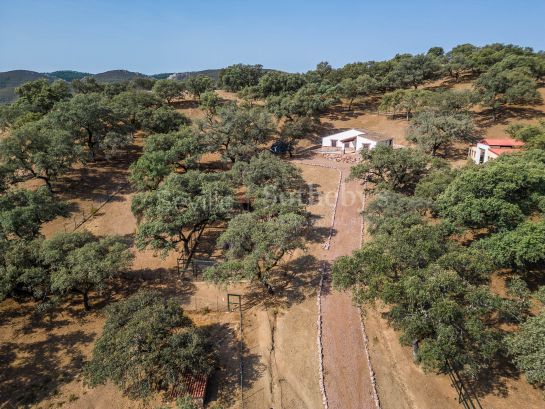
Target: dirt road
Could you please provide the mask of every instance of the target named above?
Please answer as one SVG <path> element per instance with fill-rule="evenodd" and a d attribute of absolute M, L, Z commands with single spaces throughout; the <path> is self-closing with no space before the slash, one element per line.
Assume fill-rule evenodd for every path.
<path fill-rule="evenodd" d="M 324 375 L 325 387 L 329 409 L 368 409 L 375 408 L 372 385 L 362 330 L 359 312 L 353 304 L 349 293 L 341 293 L 332 289 L 329 274 L 324 285 L 322 300 L 322 317 L 323 327 L 322 332 Z M 321 258 L 330 265 L 337 257 L 350 254 L 360 246 L 361 234 L 362 189 L 358 182 L 349 182 L 345 180 L 349 173 L 349 165 L 316 157 L 300 162 L 311 165 L 335 167 L 342 173 L 342 177 L 329 249 L 324 249 Z"/>

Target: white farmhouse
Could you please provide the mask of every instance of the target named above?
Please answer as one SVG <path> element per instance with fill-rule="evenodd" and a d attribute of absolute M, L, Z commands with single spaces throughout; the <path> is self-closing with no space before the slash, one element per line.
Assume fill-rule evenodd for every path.
<path fill-rule="evenodd" d="M 510 138 L 487 138 L 478 142 L 476 146 L 470 147 L 468 154 L 468 157 L 477 164 L 486 163 L 489 159 L 494 159 L 501 155 L 518 151 L 524 146 L 523 142 Z"/>
<path fill-rule="evenodd" d="M 358 129 L 352 129 L 324 137 L 322 139 L 322 149 L 326 150 L 348 152 L 354 152 L 363 149 L 372 150 L 378 145 L 393 146 L 393 139 L 375 132 Z"/>

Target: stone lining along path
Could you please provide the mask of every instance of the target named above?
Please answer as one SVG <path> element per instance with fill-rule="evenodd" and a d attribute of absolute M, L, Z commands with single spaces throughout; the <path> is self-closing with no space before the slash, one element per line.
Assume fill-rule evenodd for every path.
<path fill-rule="evenodd" d="M 348 255 L 361 246 L 362 228 L 361 212 L 363 208 L 363 198 L 361 185 L 356 181 L 346 181 L 345 177 L 349 172 L 350 165 L 342 162 L 334 162 L 316 156 L 307 160 L 293 161 L 300 164 L 338 169 L 340 173 L 339 185 L 334 206 L 330 236 L 327 240 L 321 256 L 325 270 L 322 274 L 321 286 L 318 295 L 319 311 L 321 315 L 318 320 L 318 343 L 321 373 L 323 380 L 323 392 L 324 409 L 370 409 L 379 408 L 379 403 L 372 366 L 369 357 L 365 332 L 359 309 L 353 305 L 350 294 L 333 290 L 328 266 L 339 256 Z"/>

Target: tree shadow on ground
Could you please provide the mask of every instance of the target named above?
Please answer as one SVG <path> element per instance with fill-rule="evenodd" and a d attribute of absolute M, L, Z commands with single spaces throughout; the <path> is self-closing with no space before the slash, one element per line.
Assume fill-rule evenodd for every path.
<path fill-rule="evenodd" d="M 475 113 L 475 121 L 477 125 L 483 128 L 488 128 L 497 125 L 505 125 L 514 120 L 522 120 L 541 119 L 545 118 L 545 112 L 539 110 L 531 107 L 522 107 L 508 106 L 510 107 L 505 107 L 500 110 L 496 119 L 494 119 L 491 110 L 484 110 L 481 112 Z"/>
<path fill-rule="evenodd" d="M 102 159 L 94 162 L 88 162 L 72 169 L 62 176 L 53 184 L 58 197 L 62 200 L 71 200 L 75 199 L 84 200 L 89 200 L 95 202 L 99 205 L 109 199 L 111 201 L 124 201 L 123 195 L 132 192 L 128 179 L 128 169 L 131 163 L 138 159 L 140 154 L 141 148 L 133 144 L 127 150 L 121 158 L 113 158 L 109 160 Z M 114 196 L 112 196 L 115 192 L 119 193 Z M 58 188 L 62 185 L 62 189 Z"/>
<path fill-rule="evenodd" d="M 333 279 L 331 274 L 330 274 L 332 267 L 332 263 L 328 261 L 322 261 L 320 268 L 323 269 L 326 274 L 324 274 L 324 279 L 322 285 L 321 292 L 322 297 L 331 293 L 334 287 L 333 286 Z"/>
<path fill-rule="evenodd" d="M 199 240 L 199 242 L 194 254 L 193 259 L 208 259 L 212 258 L 214 254 L 217 250 L 217 246 L 216 244 L 220 236 L 225 230 L 227 226 L 216 226 L 212 228 L 205 231 Z"/>
<path fill-rule="evenodd" d="M 301 197 L 302 201 L 305 205 L 310 206 L 314 205 L 318 203 L 321 197 L 322 192 L 318 189 L 321 185 L 314 183 L 308 183 L 310 184 L 305 184 L 301 193 Z"/>
<path fill-rule="evenodd" d="M 329 237 L 330 232 L 333 238 L 337 231 L 328 227 L 315 227 L 312 229 L 310 229 L 306 236 L 306 240 L 310 243 L 324 243 Z M 318 217 L 312 221 L 315 221 L 321 217 Z"/>
<path fill-rule="evenodd" d="M 29 315 L 35 310 L 35 306 L 33 303 L 22 300 L 15 301 L 5 300 L 3 303 L 0 315 L 0 326 L 6 325 L 14 320 L 22 318 Z M 6 306 L 7 302 L 9 304 Z"/>
<path fill-rule="evenodd" d="M 199 108 L 199 103 L 195 100 L 181 100 L 172 101 L 171 106 L 176 109 L 192 109 Z"/>
<path fill-rule="evenodd" d="M 334 106 L 330 108 L 325 116 L 328 120 L 338 120 L 345 121 L 356 118 L 366 113 L 365 107 L 366 109 L 367 105 L 362 102 L 354 102 L 350 110 L 347 109 L 347 106 L 340 104 Z"/>
<path fill-rule="evenodd" d="M 247 346 L 243 341 L 240 345 L 240 335 L 237 330 L 233 325 L 225 324 L 213 324 L 205 327 L 209 333 L 215 350 L 218 351 L 219 359 L 218 365 L 210 378 L 205 398 L 205 402 L 218 401 L 227 407 L 230 407 L 239 401 L 240 393 L 240 356 L 241 352 L 243 357 L 242 364 L 243 369 L 242 376 L 244 389 L 249 389 L 255 381 L 259 379 L 265 370 L 265 365 L 262 364 L 258 355 L 251 353 Z"/>
<path fill-rule="evenodd" d="M 0 407 L 25 407 L 39 402 L 58 393 L 60 386 L 70 382 L 80 373 L 84 360 L 81 348 L 93 342 L 95 338 L 95 333 L 84 333 L 81 329 L 60 335 L 48 334 L 44 340 L 28 343 L 19 343 L 11 342 L 2 345 L 0 349 Z"/>
<path fill-rule="evenodd" d="M 133 270 L 125 274 L 125 278 L 117 280 L 110 290 L 108 295 L 105 295 L 104 300 L 105 304 L 111 302 L 114 297 L 124 299 L 141 290 L 148 289 L 152 289 L 158 291 L 166 297 L 177 297 L 183 299 L 191 296 L 196 291 L 196 287 L 193 282 L 183 275 L 178 273 L 176 269 L 158 268 L 144 268 Z M 97 307 L 101 307 L 100 303 L 96 303 Z"/>
<path fill-rule="evenodd" d="M 512 381 L 520 379 L 521 373 L 516 367 L 516 366 L 509 362 L 508 358 L 504 356 L 494 363 L 492 367 L 481 374 L 475 379 L 464 379 L 464 381 L 470 388 L 477 398 L 482 398 L 490 394 L 504 398 L 508 397 L 509 393 L 507 383 L 508 380 Z"/>
<path fill-rule="evenodd" d="M 311 159 L 315 154 L 314 150 L 321 148 L 321 143 L 318 143 L 300 150 L 298 150 L 294 153 L 292 158 L 287 158 L 288 162 L 290 159 L 298 160 Z"/>
<path fill-rule="evenodd" d="M 475 377 L 471 377 L 462 373 L 458 372 L 458 374 L 469 394 L 474 400 L 486 397 L 488 395 L 494 395 L 505 399 L 509 395 L 508 381 L 515 381 L 520 379 L 521 375 L 519 370 L 510 362 L 508 356 L 502 355 L 497 358 L 490 367 L 485 369 Z M 391 310 L 382 311 L 375 309 L 386 322 L 391 326 L 392 322 Z M 439 371 L 440 374 L 449 374 L 445 371 Z M 413 365 L 419 366 L 418 362 Z M 361 310 L 365 313 L 365 308 Z M 409 348 L 409 345 L 404 345 Z"/>
<path fill-rule="evenodd" d="M 274 294 L 270 294 L 267 290 L 264 285 L 259 282 L 252 282 L 247 293 L 244 295 L 243 304 L 243 310 L 247 310 L 257 306 L 262 306 L 266 309 L 273 308 L 288 308 L 293 305 L 301 303 L 309 296 L 313 296 L 320 277 L 318 259 L 312 255 L 306 254 L 287 262 L 273 275 L 269 281 L 274 290 Z"/>

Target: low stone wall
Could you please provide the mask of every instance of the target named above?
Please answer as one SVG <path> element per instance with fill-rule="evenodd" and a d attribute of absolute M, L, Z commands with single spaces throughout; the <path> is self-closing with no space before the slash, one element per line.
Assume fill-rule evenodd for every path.
<path fill-rule="evenodd" d="M 318 311 L 317 328 L 317 341 L 319 361 L 319 384 L 322 395 L 322 398 L 324 409 L 329 409 L 327 394 L 325 387 L 323 358 L 324 359 L 323 351 L 322 336 L 322 329 L 323 325 L 321 303 L 321 298 L 325 273 L 325 266 L 323 262 L 320 269 L 320 280 L 317 293 L 317 307 Z"/>

